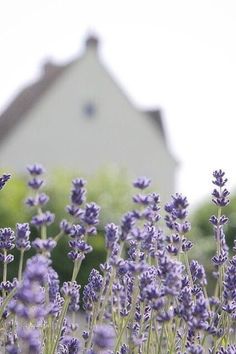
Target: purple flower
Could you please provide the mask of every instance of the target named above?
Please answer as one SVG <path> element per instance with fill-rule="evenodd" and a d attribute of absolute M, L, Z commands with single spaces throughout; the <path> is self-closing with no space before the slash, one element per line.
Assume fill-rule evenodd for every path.
<path fill-rule="evenodd" d="M 150 196 L 148 195 L 138 194 L 134 196 L 133 197 L 133 201 L 138 204 L 146 206 L 150 204 L 151 200 Z"/>
<path fill-rule="evenodd" d="M 59 277 L 56 271 L 50 266 L 49 268 L 48 266 L 48 276 L 49 294 L 49 298 L 50 302 L 54 302 L 56 299 L 59 292 L 59 286 L 60 284 Z"/>
<path fill-rule="evenodd" d="M 61 289 L 61 293 L 63 297 L 70 297 L 70 301 L 69 308 L 70 311 L 76 312 L 79 310 L 80 306 L 79 307 L 80 294 L 79 292 L 81 287 L 76 283 L 78 282 L 74 281 L 72 282 L 64 282 L 62 287 Z"/>
<path fill-rule="evenodd" d="M 31 222 L 31 224 L 37 227 L 41 227 L 43 225 L 49 225 L 53 223 L 55 218 L 55 215 L 50 212 L 51 211 L 47 211 L 38 215 L 33 216 Z"/>
<path fill-rule="evenodd" d="M 1 292 L 3 290 L 4 290 L 8 292 L 10 292 L 15 288 L 17 287 L 18 283 L 17 277 L 16 279 L 15 277 L 11 283 L 8 279 L 6 282 L 1 282 L 0 287 Z"/>
<path fill-rule="evenodd" d="M 224 286 L 224 297 L 226 301 L 236 301 L 236 291 L 235 287 L 236 281 L 236 256 L 235 256 L 229 261 L 229 265 L 228 265 L 225 273 Z"/>
<path fill-rule="evenodd" d="M 65 336 L 61 341 L 59 348 L 60 352 L 58 353 L 63 354 L 79 354 L 80 350 L 80 344 L 79 340 L 73 337 L 69 336 Z"/>
<path fill-rule="evenodd" d="M 216 354 L 235 354 L 236 352 L 236 345 L 234 344 L 230 345 L 228 345 L 227 348 L 225 348 L 221 347 L 219 351 L 216 352 Z"/>
<path fill-rule="evenodd" d="M 110 249 L 112 249 L 115 243 L 118 241 L 119 237 L 119 233 L 118 226 L 117 226 L 113 223 L 106 225 L 105 229 L 106 247 Z"/>
<path fill-rule="evenodd" d="M 24 224 L 17 223 L 16 226 L 16 230 L 15 239 L 16 247 L 17 249 L 26 251 L 30 249 L 31 248 L 29 239 L 30 233 L 29 223 L 22 223 Z"/>
<path fill-rule="evenodd" d="M 6 346 L 7 354 L 18 354 L 20 353 L 20 349 L 15 345 L 13 344 L 9 344 Z"/>
<path fill-rule="evenodd" d="M 229 192 L 225 187 L 224 189 L 221 187 L 224 187 L 227 181 L 228 180 L 224 178 L 225 173 L 221 170 L 217 170 L 213 172 L 213 177 L 216 178 L 212 181 L 218 188 L 219 189 L 214 189 L 212 193 L 213 198 L 212 200 L 217 206 L 222 207 L 223 207 L 229 204 L 229 200 L 228 197 L 230 193 Z"/>
<path fill-rule="evenodd" d="M 32 243 L 33 249 L 34 247 L 37 251 L 44 252 L 51 252 L 56 246 L 56 241 L 51 238 L 46 239 L 46 240 L 38 238 L 36 238 Z"/>
<path fill-rule="evenodd" d="M 40 164 L 35 164 L 31 165 L 28 165 L 27 168 L 28 172 L 33 176 L 37 176 L 43 174 L 45 171 L 42 165 Z"/>
<path fill-rule="evenodd" d="M 41 193 L 35 197 L 28 197 L 25 202 L 29 207 L 41 206 L 41 207 L 47 204 L 49 200 L 49 196 L 44 193 Z"/>
<path fill-rule="evenodd" d="M 213 198 L 212 200 L 217 206 L 224 207 L 228 205 L 229 203 L 229 199 L 227 198 L 229 195 L 230 194 L 228 190 L 225 187 L 225 189 L 221 191 L 221 190 L 219 191 L 215 189 L 213 190 L 212 194 Z"/>
<path fill-rule="evenodd" d="M 48 277 L 48 270 L 49 260 L 45 257 L 42 255 L 36 255 L 28 260 L 26 266 L 26 268 L 24 272 L 24 279 L 30 282 L 36 281 L 37 282 L 42 286 L 46 284 Z"/>
<path fill-rule="evenodd" d="M 179 315 L 187 322 L 191 321 L 192 317 L 193 309 L 193 298 L 191 288 L 187 286 L 185 286 L 181 291 L 179 297 L 178 296 L 179 304 L 178 308 L 177 310 Z"/>
<path fill-rule="evenodd" d="M 71 192 L 71 200 L 72 204 L 79 206 L 82 205 L 86 198 L 85 199 L 86 194 L 86 190 L 84 188 L 86 181 L 82 179 L 77 178 L 72 181 L 73 187 L 72 191 Z"/>
<path fill-rule="evenodd" d="M 90 253 L 92 250 L 92 246 L 88 245 L 85 241 L 81 240 L 70 240 L 69 242 L 69 246 L 74 249 L 74 250 L 79 251 L 85 254 L 88 253 Z"/>
<path fill-rule="evenodd" d="M 114 344 L 115 340 L 115 332 L 112 326 L 108 325 L 97 325 L 94 330 L 93 335 L 93 343 L 95 347 L 96 348 L 100 350 L 106 350 L 113 349 Z"/>
<path fill-rule="evenodd" d="M 215 226 L 221 226 L 227 224 L 229 220 L 229 218 L 224 215 L 222 215 L 219 219 L 215 216 L 214 215 L 210 217 L 209 221 Z"/>
<path fill-rule="evenodd" d="M 88 283 L 84 288 L 83 293 L 83 306 L 85 310 L 90 311 L 92 310 L 93 304 L 93 303 L 98 301 L 98 296 L 101 289 L 102 288 L 103 278 L 100 273 L 97 270 L 93 269 L 92 270 L 89 276 Z"/>
<path fill-rule="evenodd" d="M 14 259 L 14 256 L 10 254 L 9 254 L 5 256 L 4 254 L 0 253 L 0 262 L 6 263 L 7 264 L 11 263 Z"/>
<path fill-rule="evenodd" d="M 10 250 L 14 248 L 15 246 L 13 242 L 15 240 L 14 231 L 10 228 L 0 228 L 0 249 Z"/>
<path fill-rule="evenodd" d="M 60 230 L 64 232 L 66 235 L 70 235 L 72 229 L 72 225 L 65 219 L 63 219 L 60 223 Z"/>
<path fill-rule="evenodd" d="M 28 186 L 34 190 L 38 190 L 43 184 L 44 183 L 43 179 L 36 177 L 32 178 L 28 183 Z"/>
<path fill-rule="evenodd" d="M 151 180 L 146 177 L 138 177 L 133 183 L 133 185 L 135 188 L 144 189 L 148 187 L 150 185 L 151 181 Z"/>
<path fill-rule="evenodd" d="M 43 256 L 37 255 L 27 261 L 26 267 L 23 275 L 23 279 L 17 290 L 15 298 L 9 303 L 9 310 L 24 319 L 37 320 L 44 318 L 47 313 L 47 309 L 44 304 L 45 298 L 45 294 L 42 288 L 47 283 L 48 279 L 48 267 L 49 261 Z"/>
<path fill-rule="evenodd" d="M 169 260 L 164 264 L 166 265 L 161 264 L 161 271 L 165 273 L 162 274 L 163 278 L 164 292 L 165 294 L 169 294 L 173 296 L 178 296 L 182 287 L 182 283 L 183 273 L 184 266 L 180 262 L 171 260 Z"/>
<path fill-rule="evenodd" d="M 224 262 L 225 264 L 228 258 L 228 254 L 223 250 L 221 250 L 220 254 L 216 255 L 213 258 L 212 256 L 212 261 L 216 266 L 220 266 L 224 264 Z"/>
<path fill-rule="evenodd" d="M 135 218 L 132 212 L 128 212 L 122 217 L 121 226 L 121 240 L 123 240 L 124 241 L 127 237 L 129 233 L 133 227 L 135 223 Z"/>
<path fill-rule="evenodd" d="M 120 354 L 128 354 L 128 346 L 125 344 L 123 344 L 120 349 Z"/>
<path fill-rule="evenodd" d="M 10 174 L 5 174 L 7 173 L 3 174 L 0 178 L 0 190 L 3 189 L 3 188 L 8 180 L 12 177 L 11 176 Z"/>
<path fill-rule="evenodd" d="M 172 196 L 172 201 L 170 204 L 166 204 L 165 207 L 165 211 L 172 214 L 172 216 L 176 219 L 183 219 L 187 216 L 187 212 L 186 210 L 189 205 L 189 204 L 186 197 L 185 197 L 180 194 L 176 193 L 176 194 Z"/>
<path fill-rule="evenodd" d="M 41 342 L 40 333 L 37 329 L 31 328 L 21 328 L 18 332 L 18 339 L 20 343 L 21 352 L 25 354 L 40 354 L 41 352 Z"/>
<path fill-rule="evenodd" d="M 205 271 L 203 266 L 198 263 L 197 261 L 193 260 L 192 259 L 190 266 L 190 268 L 192 276 L 193 281 L 199 281 L 199 283 L 203 286 L 205 286 L 207 283 Z"/>
<path fill-rule="evenodd" d="M 77 239 L 84 235 L 85 235 L 86 231 L 84 227 L 80 225 L 76 224 L 77 225 L 73 224 L 70 229 L 69 235 L 73 238 L 77 238 Z"/>
<path fill-rule="evenodd" d="M 192 329 L 198 329 L 196 330 L 206 329 L 208 326 L 207 320 L 209 319 L 209 314 L 207 308 L 207 303 L 202 291 L 200 291 L 196 296 L 196 301 L 193 306 L 193 311 L 192 315 L 191 324 L 188 325 L 190 325 Z"/>
<path fill-rule="evenodd" d="M 215 170 L 213 173 L 213 177 L 216 178 L 211 182 L 214 184 L 218 186 L 218 187 L 222 187 L 226 184 L 227 180 L 228 179 L 224 178 L 225 172 L 223 172 L 220 168 L 219 170 Z"/>
<path fill-rule="evenodd" d="M 98 216 L 99 218 L 99 214 L 100 208 L 97 204 L 93 202 L 94 203 L 87 204 L 85 208 L 84 212 L 81 218 L 87 225 L 97 225 L 99 221 Z"/>
<path fill-rule="evenodd" d="M 204 350 L 202 346 L 198 344 L 197 345 L 191 344 L 188 348 L 188 353 L 191 354 L 189 353 L 194 354 L 203 354 L 204 352 Z"/>

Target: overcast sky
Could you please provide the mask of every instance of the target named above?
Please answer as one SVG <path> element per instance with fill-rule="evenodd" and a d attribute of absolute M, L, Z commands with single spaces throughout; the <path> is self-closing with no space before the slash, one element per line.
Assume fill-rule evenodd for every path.
<path fill-rule="evenodd" d="M 0 74 L 0 110 L 2 110 L 21 87 L 38 76 L 42 62 L 49 58 L 59 62 L 65 62 L 79 55 L 83 48 L 83 41 L 88 31 L 94 31 L 99 37 L 101 41 L 100 55 L 121 86 L 137 107 L 144 108 L 160 107 L 163 112 L 170 147 L 179 162 L 177 190 L 187 195 L 192 205 L 203 199 L 211 189 L 211 174 L 214 169 L 223 168 L 227 173 L 231 190 L 236 187 L 236 98 L 236 0 L 222 0 L 128 0 L 102 0 L 96 1 L 62 0 L 9 0 L 0 2 L 0 41 L 1 45 Z"/>

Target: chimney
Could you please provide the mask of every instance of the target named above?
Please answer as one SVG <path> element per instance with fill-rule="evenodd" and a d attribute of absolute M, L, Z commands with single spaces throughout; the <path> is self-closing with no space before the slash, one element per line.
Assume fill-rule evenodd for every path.
<path fill-rule="evenodd" d="M 86 40 L 85 42 L 86 50 L 86 51 L 91 50 L 95 51 L 96 52 L 97 52 L 99 45 L 99 41 L 97 37 L 98 36 L 93 35 L 89 35 Z"/>

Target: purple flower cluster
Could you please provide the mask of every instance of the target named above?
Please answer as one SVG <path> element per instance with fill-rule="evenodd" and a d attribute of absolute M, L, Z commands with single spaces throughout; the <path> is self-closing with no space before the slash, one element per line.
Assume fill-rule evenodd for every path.
<path fill-rule="evenodd" d="M 64 282 L 64 283 L 61 289 L 61 293 L 63 297 L 69 297 L 70 299 L 70 303 L 69 308 L 72 312 L 76 312 L 79 310 L 80 306 L 79 304 L 80 296 L 79 289 L 80 291 L 80 285 L 77 284 L 76 281 L 72 281 L 74 282 Z"/>
<path fill-rule="evenodd" d="M 4 334 L 0 334 L 0 346 L 2 351 L 12 354 L 26 353 L 31 354 L 83 354 L 173 353 L 204 354 L 209 346 L 209 353 L 221 354 L 236 353 L 235 331 L 236 311 L 236 256 L 230 257 L 224 234 L 224 227 L 228 222 L 228 218 L 222 214 L 222 208 L 229 203 L 225 174 L 221 169 L 213 173 L 214 180 L 213 201 L 218 210 L 210 219 L 213 228 L 216 244 L 216 254 L 212 259 L 217 276 L 214 297 L 207 297 L 207 279 L 204 267 L 196 260 L 189 261 L 188 252 L 194 244 L 185 236 L 191 227 L 187 219 L 188 213 L 188 200 L 180 194 L 175 194 L 165 206 L 166 213 L 164 220 L 167 228 L 161 227 L 160 198 L 157 193 L 144 191 L 150 186 L 150 180 L 145 177 L 138 178 L 132 185 L 140 191 L 132 198 L 136 208 L 122 216 L 120 226 L 110 222 L 104 229 L 104 241 L 107 252 L 107 259 L 100 267 L 102 274 L 96 268 L 92 270 L 80 296 L 81 288 L 76 280 L 83 260 L 92 249 L 88 236 L 96 234 L 100 209 L 94 202 L 86 203 L 86 182 L 81 178 L 73 179 L 69 205 L 67 209 L 71 221 L 61 220 L 59 236 L 67 237 L 70 249 L 68 256 L 73 262 L 72 280 L 64 282 L 61 288 L 59 277 L 52 265 L 51 252 L 56 246 L 59 238 L 47 237 L 46 228 L 55 218 L 49 211 L 41 211 L 48 201 L 47 195 L 39 191 L 44 182 L 41 177 L 44 170 L 41 165 L 35 164 L 28 167 L 31 178 L 29 185 L 33 192 L 33 196 L 27 199 L 27 205 L 37 208 L 37 215 L 33 216 L 31 223 L 41 230 L 41 235 L 30 244 L 30 228 L 28 223 L 17 223 L 15 232 L 9 228 L 0 228 L 0 259 L 3 263 L 3 280 L 0 284 L 0 316 L 6 330 Z M 8 253 L 15 247 L 20 253 L 20 263 L 18 279 L 7 280 L 7 264 L 13 260 L 13 256 Z M 28 259 L 22 275 L 23 258 L 24 252 L 30 249 L 31 245 L 37 254 Z M 81 314 L 84 310 L 85 325 L 83 329 L 78 326 L 77 319 Z M 4 175 L 0 179 L 0 190 L 9 178 Z"/>
<path fill-rule="evenodd" d="M 97 204 L 93 202 L 85 204 L 86 200 L 86 188 L 85 190 L 86 181 L 80 178 L 77 178 L 72 181 L 72 187 L 70 200 L 71 204 L 66 207 L 66 209 L 69 214 L 73 219 L 74 223 L 71 223 L 66 220 L 62 220 L 60 224 L 60 228 L 63 233 L 69 236 L 68 244 L 71 249 L 68 254 L 69 259 L 76 263 L 81 262 L 84 258 L 86 254 L 92 252 L 92 247 L 87 240 L 88 236 L 95 235 L 97 231 L 96 228 L 99 222 L 99 216 L 100 208 Z"/>
<path fill-rule="evenodd" d="M 45 257 L 37 255 L 28 260 L 27 263 L 22 281 L 22 283 L 18 286 L 15 298 L 11 301 L 9 305 L 9 309 L 19 317 L 29 320 L 38 320 L 42 318 L 46 315 L 47 311 L 44 305 L 45 299 L 45 294 L 42 287 L 46 285 L 48 277 L 48 261 Z"/>
<path fill-rule="evenodd" d="M 83 294 L 83 305 L 84 309 L 88 311 L 92 311 L 94 303 L 98 301 L 99 299 L 100 291 L 102 287 L 103 279 L 101 275 L 97 270 L 93 269 L 90 274 L 88 280 L 88 284 L 84 287 Z"/>
<path fill-rule="evenodd" d="M 7 264 L 12 262 L 14 260 L 14 256 L 11 254 L 7 254 L 7 252 L 11 250 L 15 247 L 15 243 L 14 242 L 15 238 L 14 231 L 10 228 L 0 228 L 0 252 L 1 250 L 0 257 L 0 262 L 7 263 Z"/>
<path fill-rule="evenodd" d="M 7 182 L 11 177 L 11 175 L 6 173 L 4 174 L 0 177 L 0 190 L 3 189 L 3 188 Z"/>
<path fill-rule="evenodd" d="M 115 332 L 112 326 L 108 325 L 99 325 L 95 327 L 93 333 L 93 342 L 95 350 L 96 353 L 96 350 L 100 351 L 109 350 L 113 349 L 115 340 Z"/>
<path fill-rule="evenodd" d="M 26 205 L 32 208 L 37 208 L 37 214 L 32 217 L 31 224 L 38 228 L 40 228 L 51 225 L 54 221 L 55 215 L 48 211 L 43 212 L 42 209 L 48 202 L 50 198 L 46 194 L 39 191 L 44 184 L 44 180 L 42 179 L 42 175 L 45 171 L 43 167 L 39 164 L 34 164 L 27 167 L 29 173 L 31 177 L 27 185 L 33 190 L 33 196 L 29 196 L 25 201 Z"/>
<path fill-rule="evenodd" d="M 19 251 L 20 250 L 28 251 L 31 247 L 29 239 L 30 235 L 30 228 L 28 223 L 22 223 L 24 224 L 17 223 L 16 226 L 15 241 L 16 247 Z"/>

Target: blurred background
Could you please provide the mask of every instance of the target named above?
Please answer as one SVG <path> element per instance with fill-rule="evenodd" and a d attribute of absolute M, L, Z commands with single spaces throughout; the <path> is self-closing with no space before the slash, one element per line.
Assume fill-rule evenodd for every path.
<path fill-rule="evenodd" d="M 1 62 L 0 71 L 0 169 L 22 173 L 26 164 L 41 161 L 49 171 L 59 169 L 61 175 L 80 173 L 100 182 L 103 193 L 97 195 L 106 210 L 112 210 L 107 203 L 109 191 L 120 190 L 117 185 L 123 177 L 122 187 L 128 198 L 133 192 L 128 188 L 134 175 L 147 175 L 152 178 L 154 185 L 166 201 L 172 193 L 177 191 L 187 195 L 193 220 L 196 220 L 195 237 L 203 237 L 210 232 L 207 222 L 211 189 L 212 170 L 221 168 L 225 170 L 229 179 L 229 187 L 233 195 L 236 184 L 236 165 L 234 161 L 234 148 L 236 107 L 235 103 L 236 63 L 235 39 L 236 33 L 236 1 L 185 0 L 107 1 L 46 0 L 36 1 L 25 0 L 17 1 L 10 0 L 1 4 L 0 19 Z M 117 219 L 127 202 L 122 199 L 117 210 L 113 208 Z M 230 213 L 232 221 L 231 244 L 234 232 L 234 215 L 232 209 Z M 111 187 L 104 196 L 104 189 L 111 181 Z M 68 183 L 64 194 L 70 190 Z M 107 220 L 114 216 L 108 214 Z M 204 220 L 202 227 L 199 220 Z"/>

